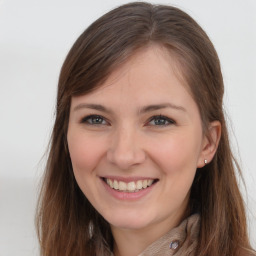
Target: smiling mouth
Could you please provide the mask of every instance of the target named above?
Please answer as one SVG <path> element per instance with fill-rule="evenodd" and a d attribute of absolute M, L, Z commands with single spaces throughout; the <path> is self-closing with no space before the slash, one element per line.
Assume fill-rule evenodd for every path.
<path fill-rule="evenodd" d="M 157 182 L 158 182 L 158 179 L 147 179 L 134 181 L 128 182 L 114 180 L 107 178 L 103 178 L 103 181 L 111 188 L 117 191 L 122 192 L 133 193 L 138 192 L 151 186 Z"/>

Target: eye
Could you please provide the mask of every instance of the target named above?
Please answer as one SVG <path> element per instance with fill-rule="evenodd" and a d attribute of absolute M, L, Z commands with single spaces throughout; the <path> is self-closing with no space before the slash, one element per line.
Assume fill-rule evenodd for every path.
<path fill-rule="evenodd" d="M 82 117 L 81 123 L 83 123 L 91 125 L 107 125 L 107 123 L 105 119 L 103 119 L 105 118 L 99 115 L 90 115 L 88 116 L 87 116 L 83 118 Z"/>
<path fill-rule="evenodd" d="M 170 125 L 175 124 L 175 121 L 167 117 L 160 115 L 156 116 L 154 116 L 150 119 L 148 124 L 150 125 L 157 126 L 166 126 Z"/>

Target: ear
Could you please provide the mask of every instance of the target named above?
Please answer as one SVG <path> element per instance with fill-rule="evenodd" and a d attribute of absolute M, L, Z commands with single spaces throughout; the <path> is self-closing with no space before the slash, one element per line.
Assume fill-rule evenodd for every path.
<path fill-rule="evenodd" d="M 221 135 L 221 123 L 218 121 L 215 121 L 211 122 L 204 136 L 202 144 L 202 148 L 201 153 L 198 160 L 198 164 L 197 167 L 200 168 L 211 162 L 215 154 L 218 147 Z M 206 159 L 206 164 L 205 162 Z"/>

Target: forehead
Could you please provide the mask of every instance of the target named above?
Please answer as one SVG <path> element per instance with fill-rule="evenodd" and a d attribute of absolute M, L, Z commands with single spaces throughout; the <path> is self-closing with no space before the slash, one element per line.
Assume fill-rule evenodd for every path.
<path fill-rule="evenodd" d="M 85 100 L 88 101 L 98 101 L 117 106 L 121 106 L 125 104 L 143 105 L 150 104 L 158 104 L 164 101 L 176 104 L 193 103 L 193 100 L 182 77 L 177 59 L 170 54 L 164 47 L 156 46 L 151 46 L 137 52 L 130 57 L 125 63 L 121 65 L 112 72 L 104 83 L 100 85 L 97 89 L 90 93 L 82 96 L 76 97 L 72 99 L 72 103 L 78 103 Z"/>
<path fill-rule="evenodd" d="M 182 69 L 177 57 L 174 53 L 172 53 L 165 47 L 161 45 L 156 44 L 152 44 L 145 47 L 141 48 L 137 50 L 125 61 L 113 70 L 110 74 L 105 82 L 101 84 L 102 87 L 106 87 L 110 86 L 119 80 L 123 77 L 129 75 L 130 81 L 135 77 L 139 83 L 140 78 L 146 80 L 148 77 L 149 83 L 148 81 L 149 86 L 151 84 L 150 80 L 153 77 L 159 79 L 162 75 L 162 78 L 168 74 L 174 78 L 178 80 L 182 84 L 188 87 L 182 74 Z"/>

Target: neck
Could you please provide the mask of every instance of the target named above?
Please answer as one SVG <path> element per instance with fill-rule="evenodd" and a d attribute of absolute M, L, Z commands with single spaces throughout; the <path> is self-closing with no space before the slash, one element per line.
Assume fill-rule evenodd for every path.
<path fill-rule="evenodd" d="M 114 240 L 114 256 L 136 256 L 145 250 L 148 246 L 168 232 L 170 230 L 175 227 L 181 222 L 181 218 L 177 216 L 173 216 L 173 218 L 162 221 L 158 223 L 153 223 L 155 224 L 139 229 L 126 229 L 114 227 L 111 227 Z"/>

